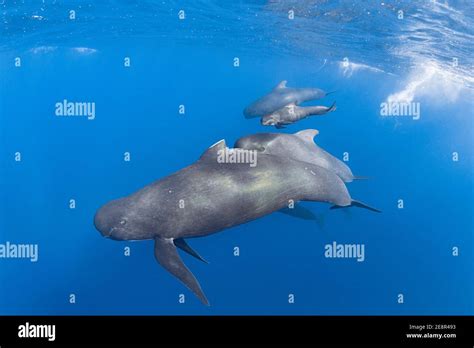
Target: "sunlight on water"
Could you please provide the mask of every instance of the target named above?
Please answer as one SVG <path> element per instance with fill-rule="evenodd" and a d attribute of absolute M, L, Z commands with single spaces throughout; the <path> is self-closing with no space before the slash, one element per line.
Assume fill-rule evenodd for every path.
<path fill-rule="evenodd" d="M 185 17 L 187 21 L 180 23 L 176 21 L 181 5 L 179 1 L 113 1 L 101 2 L 77 1 L 73 3 L 45 0 L 34 4 L 29 1 L 3 1 L 0 50 L 30 50 L 35 54 L 45 54 L 54 51 L 57 46 L 71 46 L 79 54 L 92 54 L 103 40 L 119 37 L 123 39 L 144 38 L 223 46 L 231 44 L 227 37 L 232 37 L 232 43 L 266 55 L 270 51 L 274 54 L 303 56 L 322 65 L 340 64 L 343 74 L 347 77 L 360 70 L 389 73 L 407 77 L 405 84 L 399 91 L 394 91 L 390 98 L 411 100 L 417 94 L 434 94 L 447 92 L 447 101 L 455 101 L 460 89 L 474 89 L 474 63 L 472 53 L 474 38 L 474 4 L 470 1 L 340 1 L 309 0 L 305 1 L 238 1 L 221 6 L 219 2 L 195 1 L 186 5 Z M 434 88 L 432 81 L 447 81 L 443 88 Z M 70 19 L 70 10 L 80 14 L 77 19 Z M 72 29 L 71 20 L 77 21 Z M 430 89 L 423 88 L 429 83 Z"/>

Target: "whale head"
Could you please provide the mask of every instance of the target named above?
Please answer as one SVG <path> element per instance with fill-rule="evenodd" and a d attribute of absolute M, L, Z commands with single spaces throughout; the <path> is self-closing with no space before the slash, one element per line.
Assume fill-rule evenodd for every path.
<path fill-rule="evenodd" d="M 139 215 L 133 208 L 128 198 L 122 198 L 111 201 L 99 208 L 94 217 L 94 224 L 96 228 L 101 234 L 103 236 L 115 240 L 140 240 L 154 238 L 150 233 L 151 229 L 147 219 Z"/>

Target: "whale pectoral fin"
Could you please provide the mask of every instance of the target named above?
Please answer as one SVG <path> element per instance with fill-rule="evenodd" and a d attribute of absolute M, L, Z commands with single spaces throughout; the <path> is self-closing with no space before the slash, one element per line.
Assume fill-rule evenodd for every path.
<path fill-rule="evenodd" d="M 325 223 L 325 216 L 322 214 L 316 214 L 307 208 L 304 207 L 300 205 L 296 205 L 293 209 L 288 208 L 284 208 L 279 210 L 278 212 L 297 218 L 313 221 L 317 224 L 320 229 L 324 229 Z"/>
<path fill-rule="evenodd" d="M 294 134 L 299 137 L 303 140 L 307 142 L 314 143 L 314 137 L 319 134 L 319 131 L 315 129 L 307 129 L 298 132 Z"/>
<path fill-rule="evenodd" d="M 287 80 L 282 80 L 282 81 L 278 83 L 276 87 L 274 88 L 275 90 L 280 89 L 286 88 Z"/>
<path fill-rule="evenodd" d="M 209 305 L 209 303 L 201 288 L 199 283 L 183 262 L 180 257 L 174 244 L 172 238 L 167 238 L 155 237 L 155 256 L 158 262 L 167 270 L 187 286 L 200 300 L 204 305 Z"/>
<path fill-rule="evenodd" d="M 278 212 L 294 217 L 306 220 L 317 220 L 317 216 L 310 210 L 300 205 L 295 205 L 294 208 L 289 208 L 287 207 L 279 210 Z"/>
<path fill-rule="evenodd" d="M 209 262 L 207 261 L 202 257 L 193 249 L 191 248 L 183 238 L 179 238 L 173 240 L 175 246 L 192 256 L 203 262 L 208 264 Z"/>
<path fill-rule="evenodd" d="M 275 128 L 280 129 L 285 129 L 286 127 L 282 125 L 278 124 L 277 125 L 276 123 Z"/>

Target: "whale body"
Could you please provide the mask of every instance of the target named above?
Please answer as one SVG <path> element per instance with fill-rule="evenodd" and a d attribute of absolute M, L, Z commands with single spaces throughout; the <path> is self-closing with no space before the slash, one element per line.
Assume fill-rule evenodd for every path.
<path fill-rule="evenodd" d="M 269 154 L 286 157 L 320 166 L 333 172 L 341 178 L 345 182 L 351 182 L 356 178 L 349 167 L 343 162 L 320 147 L 314 142 L 314 138 L 319 132 L 314 129 L 307 129 L 293 134 L 277 133 L 258 133 L 238 139 L 235 144 L 235 148 L 240 148 L 259 151 L 265 154 Z"/>
<path fill-rule="evenodd" d="M 300 107 L 294 104 L 288 105 L 261 118 L 261 124 L 265 126 L 274 126 L 277 128 L 284 128 L 284 126 L 297 122 L 310 116 L 324 115 L 325 114 L 337 110 L 334 102 L 330 107 L 320 106 L 314 106 Z"/>
<path fill-rule="evenodd" d="M 203 260 L 187 243 L 185 239 L 209 235 L 237 225 L 245 223 L 287 207 L 290 201 L 313 201 L 330 203 L 337 207 L 356 206 L 372 209 L 359 202 L 352 200 L 343 181 L 331 171 L 321 167 L 289 158 L 258 153 L 258 165 L 252 167 L 245 163 L 220 163 L 217 159 L 221 152 L 228 148 L 223 140 L 212 146 L 193 164 L 175 173 L 148 185 L 129 196 L 111 201 L 100 208 L 94 218 L 94 224 L 103 236 L 115 240 L 144 240 L 155 239 L 155 257 L 160 264 L 181 281 L 207 306 L 209 303 L 198 281 L 181 260 L 176 248 L 179 248 L 197 258 Z"/>
<path fill-rule="evenodd" d="M 326 96 L 326 92 L 320 89 L 314 88 L 291 88 L 286 86 L 287 81 L 283 80 L 269 93 L 251 104 L 244 109 L 244 114 L 245 118 L 252 118 L 264 116 L 282 108 L 283 107 L 292 104 L 297 105 L 306 101 L 319 99 Z"/>

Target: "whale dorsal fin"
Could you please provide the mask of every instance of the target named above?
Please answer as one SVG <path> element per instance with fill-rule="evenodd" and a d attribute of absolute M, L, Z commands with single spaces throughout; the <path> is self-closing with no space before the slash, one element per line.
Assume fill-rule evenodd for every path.
<path fill-rule="evenodd" d="M 307 142 L 314 143 L 314 137 L 319 134 L 319 131 L 314 129 L 307 129 L 298 132 L 294 134 Z"/>
<path fill-rule="evenodd" d="M 226 149 L 226 144 L 224 139 L 222 139 L 209 147 L 205 152 L 201 155 L 200 160 L 206 160 L 208 159 L 217 160 L 218 152 Z"/>
<path fill-rule="evenodd" d="M 282 81 L 278 83 L 276 87 L 274 88 L 275 90 L 279 89 L 283 89 L 287 87 L 286 84 L 287 84 L 287 80 L 282 80 Z"/>

